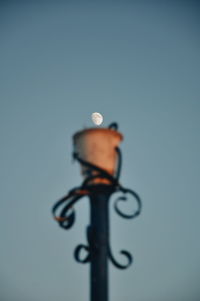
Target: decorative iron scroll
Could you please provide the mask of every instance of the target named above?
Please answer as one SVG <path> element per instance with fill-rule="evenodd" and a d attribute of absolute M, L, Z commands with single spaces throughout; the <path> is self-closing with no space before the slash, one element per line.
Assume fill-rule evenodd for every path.
<path fill-rule="evenodd" d="M 131 264 L 133 260 L 132 256 L 129 252 L 125 250 L 121 250 L 120 253 L 126 257 L 128 261 L 127 264 L 122 264 L 118 263 L 114 257 L 113 256 L 109 247 L 109 254 L 108 254 L 110 259 L 114 266 L 120 269 L 124 269 L 128 268 Z"/>
<path fill-rule="evenodd" d="M 90 196 L 94 190 L 98 192 L 98 185 L 91 185 L 90 183 L 95 179 L 107 179 L 109 183 L 106 185 L 112 193 L 117 192 L 122 192 L 122 196 L 117 198 L 114 203 L 114 208 L 117 214 L 122 217 L 128 219 L 134 218 L 138 216 L 141 212 L 142 207 L 141 200 L 138 194 L 134 191 L 130 189 L 125 188 L 119 183 L 119 179 L 121 170 L 122 156 L 119 148 L 116 146 L 116 150 L 118 157 L 118 165 L 116 173 L 114 177 L 104 170 L 90 163 L 85 161 L 79 157 L 77 153 L 73 152 L 73 158 L 79 162 L 82 165 L 90 168 L 90 169 L 95 171 L 95 175 L 90 175 L 85 179 L 80 187 L 77 187 L 69 191 L 69 193 L 63 197 L 54 205 L 52 209 L 52 213 L 54 218 L 62 228 L 67 229 L 71 228 L 75 221 L 75 211 L 73 207 L 82 197 L 86 196 Z M 90 233 L 90 226 L 87 230 L 87 235 L 88 245 L 81 244 L 77 246 L 74 252 L 74 256 L 77 261 L 81 263 L 86 263 L 90 261 L 90 251 L 92 247 L 92 241 Z M 129 267 L 133 261 L 132 256 L 130 253 L 124 250 L 119 252 L 127 258 L 127 264 L 124 265 L 117 262 L 114 258 L 111 251 L 110 246 L 108 246 L 108 256 L 114 266 L 120 269 L 124 269 Z M 137 204 L 137 209 L 131 214 L 127 214 L 121 211 L 119 205 L 128 200 L 127 195 L 131 195 L 135 200 Z M 113 123 L 108 127 L 117 130 L 118 126 L 117 123 Z M 82 250 L 87 254 L 83 259 L 81 256 Z"/>

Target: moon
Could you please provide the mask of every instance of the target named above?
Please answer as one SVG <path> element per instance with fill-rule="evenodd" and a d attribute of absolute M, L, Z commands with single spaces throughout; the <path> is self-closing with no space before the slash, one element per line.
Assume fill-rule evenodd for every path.
<path fill-rule="evenodd" d="M 100 113 L 96 112 L 95 112 L 93 113 L 92 113 L 91 117 L 93 122 L 94 122 L 95 125 L 101 125 L 103 121 L 103 117 Z"/>

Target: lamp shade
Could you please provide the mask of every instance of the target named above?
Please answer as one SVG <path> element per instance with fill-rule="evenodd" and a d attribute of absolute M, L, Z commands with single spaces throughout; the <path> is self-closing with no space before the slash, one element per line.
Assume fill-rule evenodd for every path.
<path fill-rule="evenodd" d="M 115 130 L 108 128 L 90 128 L 78 132 L 73 136 L 74 144 L 74 149 L 80 158 L 108 172 L 109 174 L 114 175 L 116 171 L 117 161 L 117 155 L 116 148 L 120 143 L 123 139 L 122 134 Z M 88 177 L 88 175 L 95 175 L 96 172 L 85 166 L 82 166 L 82 173 L 84 178 Z"/>

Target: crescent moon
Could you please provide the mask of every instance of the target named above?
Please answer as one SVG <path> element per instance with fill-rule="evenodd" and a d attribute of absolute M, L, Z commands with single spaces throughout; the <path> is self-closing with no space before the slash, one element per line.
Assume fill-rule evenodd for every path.
<path fill-rule="evenodd" d="M 93 113 L 92 113 L 91 117 L 93 122 L 94 122 L 95 125 L 101 125 L 103 121 L 103 117 L 100 113 L 96 112 L 95 112 Z"/>

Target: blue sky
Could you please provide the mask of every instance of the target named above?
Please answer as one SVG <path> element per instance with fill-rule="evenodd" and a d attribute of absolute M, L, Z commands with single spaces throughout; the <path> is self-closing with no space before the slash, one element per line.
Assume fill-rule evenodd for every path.
<path fill-rule="evenodd" d="M 85 242 L 85 229 L 89 222 L 88 201 L 84 200 L 76 206 L 77 222 L 69 232 L 61 230 L 51 217 L 51 208 L 56 200 L 82 181 L 77 163 L 72 164 L 72 135 L 81 128 L 93 126 L 90 117 L 92 112 L 98 111 L 104 115 L 104 127 L 116 120 L 125 139 L 121 145 L 123 160 L 121 181 L 124 186 L 134 189 L 141 195 L 143 202 L 143 211 L 141 216 L 133 221 L 121 220 L 114 212 L 111 199 L 110 214 L 112 247 L 116 257 L 120 260 L 119 250 L 126 249 L 132 252 L 135 262 L 128 270 L 120 271 L 110 265 L 110 301 L 117 301 L 198 301 L 200 296 L 199 282 L 200 272 L 199 209 L 199 161 L 200 145 L 199 140 L 200 120 L 199 81 L 200 75 L 199 44 L 199 1 L 118 1 L 114 2 L 32 1 L 2 2 L 0 4 L 0 76 L 1 80 L 0 99 L 0 129 L 1 137 L 0 160 L 1 213 L 0 224 L 1 247 L 0 252 L 0 292 L 2 301 L 18 301 L 89 300 L 89 265 L 78 265 L 73 258 L 73 251 L 76 245 Z"/>

